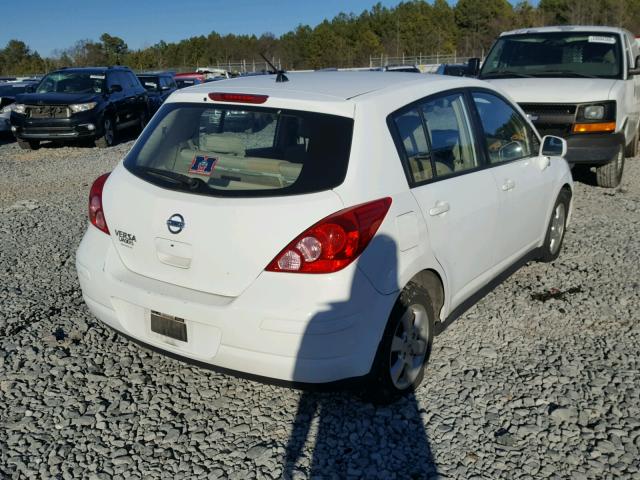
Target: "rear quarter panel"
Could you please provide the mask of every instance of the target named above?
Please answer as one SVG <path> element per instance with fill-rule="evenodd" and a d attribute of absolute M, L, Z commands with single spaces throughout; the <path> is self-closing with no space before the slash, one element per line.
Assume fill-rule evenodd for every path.
<path fill-rule="evenodd" d="M 430 250 L 428 231 L 419 207 L 410 190 L 399 155 L 388 128 L 386 119 L 391 110 L 374 103 L 363 103 L 356 106 L 353 140 L 349 166 L 345 182 L 334 190 L 347 206 L 354 205 L 379 198 L 392 197 L 392 204 L 374 239 L 358 260 L 358 266 L 369 279 L 377 290 L 384 294 L 398 293 L 418 273 L 426 269 L 433 269 L 445 280 L 444 272 Z"/>

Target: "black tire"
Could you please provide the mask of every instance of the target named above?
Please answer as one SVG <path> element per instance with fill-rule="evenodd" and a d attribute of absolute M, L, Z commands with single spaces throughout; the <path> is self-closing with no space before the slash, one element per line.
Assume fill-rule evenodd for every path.
<path fill-rule="evenodd" d="M 625 147 L 625 157 L 628 158 L 632 158 L 636 157 L 638 153 L 638 148 L 639 134 L 637 131 L 631 143 Z"/>
<path fill-rule="evenodd" d="M 434 333 L 434 321 L 435 315 L 432 302 L 428 292 L 415 283 L 411 282 L 403 289 L 393 308 L 375 357 L 371 371 L 361 392 L 362 400 L 381 405 L 387 405 L 414 391 L 423 379 L 425 366 L 428 362 L 431 353 Z M 403 321 L 405 314 L 413 326 L 415 335 L 407 335 Z M 405 341 L 400 351 L 394 341 L 395 337 L 400 344 L 402 334 L 407 338 L 415 338 L 414 342 Z M 423 352 L 411 353 L 409 360 L 405 360 L 407 352 L 403 348 L 418 347 Z M 393 368 L 399 361 L 402 365 L 397 380 L 392 379 L 392 371 L 399 371 Z M 407 369 L 408 364 L 404 362 L 411 362 L 413 368 Z M 415 329 L 417 323 L 421 324 Z M 419 344 L 418 340 L 424 343 Z"/>
<path fill-rule="evenodd" d="M 541 248 L 541 254 L 538 260 L 542 262 L 548 263 L 557 259 L 561 251 L 564 238 L 566 231 L 566 223 L 571 201 L 571 192 L 564 188 L 559 194 L 553 208 L 551 216 L 548 225 L 544 243 Z"/>
<path fill-rule="evenodd" d="M 17 139 L 18 144 L 21 149 L 30 150 L 36 150 L 40 148 L 40 142 L 36 140 L 32 140 L 26 141 L 28 140 Z"/>
<path fill-rule="evenodd" d="M 596 167 L 596 179 L 598 187 L 609 188 L 617 187 L 620 183 L 624 169 L 625 156 L 624 145 L 620 144 L 618 151 L 612 160 L 607 164 Z"/>
<path fill-rule="evenodd" d="M 110 147 L 114 145 L 116 141 L 116 133 L 115 124 L 113 118 L 106 115 L 103 120 L 102 130 L 103 136 L 96 138 L 94 142 L 96 147 L 102 148 L 106 148 Z"/>

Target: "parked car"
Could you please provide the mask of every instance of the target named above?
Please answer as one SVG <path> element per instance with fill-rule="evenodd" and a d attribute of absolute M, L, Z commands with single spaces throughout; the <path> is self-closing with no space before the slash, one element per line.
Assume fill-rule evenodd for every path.
<path fill-rule="evenodd" d="M 559 254 L 571 208 L 572 174 L 564 158 L 565 140 L 551 136 L 541 139 L 523 111 L 490 85 L 476 80 L 375 72 L 287 73 L 288 80 L 276 84 L 274 75 L 239 78 L 176 92 L 166 101 L 116 170 L 97 179 L 89 190 L 89 225 L 75 257 L 79 279 L 87 307 L 105 324 L 132 339 L 188 361 L 261 379 L 270 378 L 302 385 L 357 380 L 367 398 L 387 403 L 420 384 L 434 336 L 523 262 L 532 259 L 553 261 Z M 225 129 L 225 117 L 239 110 L 269 117 L 260 130 L 238 133 Z"/>
<path fill-rule="evenodd" d="M 149 106 L 149 114 L 153 115 L 167 98 L 172 93 L 178 88 L 172 74 L 168 73 L 159 73 L 157 74 L 138 74 L 137 76 L 142 85 L 147 91 Z"/>
<path fill-rule="evenodd" d="M 204 74 L 207 80 L 216 80 L 232 78 L 230 74 L 227 70 L 221 68 L 213 67 L 198 67 L 195 72 Z"/>
<path fill-rule="evenodd" d="M 542 134 L 552 134 L 565 138 L 568 143 L 567 160 L 572 164 L 595 166 L 598 186 L 613 187 L 619 185 L 623 172 L 625 158 L 637 155 L 640 120 L 640 67 L 637 60 L 640 52 L 633 34 L 624 29 L 612 27 L 562 26 L 519 30 L 502 33 L 493 46 L 480 72 L 480 78 L 493 83 L 513 97 L 528 114 Z"/>
<path fill-rule="evenodd" d="M 12 109 L 12 105 L 15 101 L 15 97 L 19 94 L 24 93 L 29 86 L 34 83 L 30 81 L 9 81 L 0 83 L 0 133 L 10 132 L 10 116 Z"/>
<path fill-rule="evenodd" d="M 17 96 L 11 114 L 12 131 L 22 149 L 38 149 L 41 140 L 51 140 L 62 141 L 76 139 L 91 139 L 100 147 L 107 147 L 113 145 L 118 133 L 125 128 L 134 127 L 144 127 L 149 116 L 146 91 L 131 70 L 125 67 L 89 67 L 61 69 L 47 74 L 34 89 L 34 93 L 25 93 Z"/>
<path fill-rule="evenodd" d="M 388 65 L 386 66 L 380 67 L 374 70 L 389 72 L 417 73 L 422 73 L 417 65 Z"/>
<path fill-rule="evenodd" d="M 196 72 L 187 72 L 183 73 L 179 73 L 174 75 L 174 79 L 177 85 L 177 88 L 180 89 L 200 84 L 205 83 L 207 79 L 205 74 Z"/>
<path fill-rule="evenodd" d="M 458 76 L 458 77 L 469 76 L 468 68 L 468 64 L 441 64 L 434 73 L 441 75 Z"/>

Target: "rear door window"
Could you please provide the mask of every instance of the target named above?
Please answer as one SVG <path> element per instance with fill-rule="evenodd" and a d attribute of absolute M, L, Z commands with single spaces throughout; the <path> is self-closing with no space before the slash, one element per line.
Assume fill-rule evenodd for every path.
<path fill-rule="evenodd" d="M 432 158 L 437 176 L 442 177 L 473 169 L 479 165 L 475 151 L 470 121 L 463 94 L 459 93 L 449 95 L 435 98 L 422 104 L 422 111 L 425 119 L 432 151 Z"/>
<path fill-rule="evenodd" d="M 431 155 L 424 128 L 421 116 L 418 108 L 414 108 L 398 115 L 393 119 L 402 144 L 411 176 L 414 183 L 424 182 L 433 178 L 433 171 L 431 161 Z"/>
<path fill-rule="evenodd" d="M 224 196 L 268 196 L 306 193 L 331 189 L 342 183 L 346 174 L 354 120 L 348 118 L 317 113 L 242 106 L 170 103 L 161 108 L 125 160 L 125 165 L 131 172 L 152 183 L 168 188 L 187 191 L 191 193 Z"/>
<path fill-rule="evenodd" d="M 126 72 L 125 75 L 127 76 L 130 87 L 133 91 L 141 90 L 142 85 L 138 78 L 131 72 Z"/>

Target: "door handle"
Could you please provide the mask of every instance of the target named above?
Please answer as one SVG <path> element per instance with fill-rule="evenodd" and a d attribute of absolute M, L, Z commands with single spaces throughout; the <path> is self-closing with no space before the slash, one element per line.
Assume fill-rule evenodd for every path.
<path fill-rule="evenodd" d="M 515 188 L 515 182 L 512 180 L 506 180 L 501 187 L 503 191 L 509 191 Z"/>
<path fill-rule="evenodd" d="M 432 216 L 436 216 L 441 215 L 449 211 L 450 210 L 450 206 L 448 202 L 442 202 L 438 201 L 434 207 L 429 210 L 429 215 Z"/>

